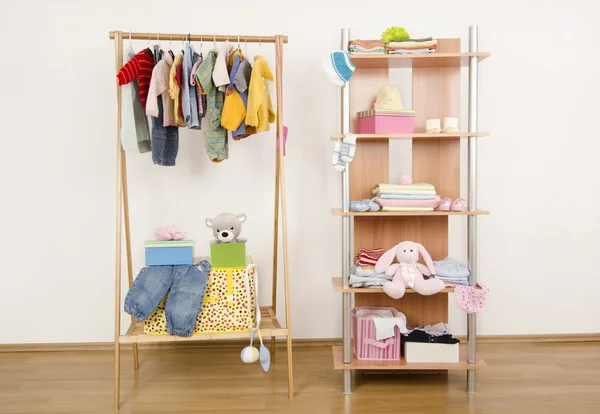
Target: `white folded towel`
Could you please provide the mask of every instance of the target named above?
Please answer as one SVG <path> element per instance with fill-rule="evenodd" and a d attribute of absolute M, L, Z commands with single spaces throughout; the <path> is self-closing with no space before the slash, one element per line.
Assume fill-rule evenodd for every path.
<path fill-rule="evenodd" d="M 406 316 L 402 313 L 400 311 L 396 317 L 373 317 L 372 319 L 375 325 L 376 329 L 376 340 L 381 340 L 389 338 L 394 336 L 395 327 L 397 326 L 402 334 L 408 332 L 406 325 Z"/>

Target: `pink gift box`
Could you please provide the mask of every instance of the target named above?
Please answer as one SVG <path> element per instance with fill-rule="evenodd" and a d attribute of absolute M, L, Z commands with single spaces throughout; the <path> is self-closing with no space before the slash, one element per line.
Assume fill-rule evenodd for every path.
<path fill-rule="evenodd" d="M 373 115 L 371 116 L 358 118 L 358 133 L 361 134 L 387 134 L 385 133 L 393 134 L 414 133 L 414 115 Z"/>
<path fill-rule="evenodd" d="M 394 336 L 381 340 L 376 340 L 376 328 L 372 318 L 359 318 L 357 315 L 357 310 L 362 309 L 381 309 L 390 310 L 397 316 L 399 312 L 395 308 L 387 307 L 357 307 L 352 310 L 352 326 L 354 345 L 354 351 L 357 359 L 364 360 L 399 360 L 401 357 L 401 334 L 399 328 L 395 327 L 394 332 Z"/>

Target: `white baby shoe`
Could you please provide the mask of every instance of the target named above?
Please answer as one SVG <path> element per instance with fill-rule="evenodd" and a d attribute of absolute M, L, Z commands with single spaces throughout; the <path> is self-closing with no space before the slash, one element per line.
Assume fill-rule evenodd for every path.
<path fill-rule="evenodd" d="M 446 133 L 457 133 L 459 132 L 458 127 L 458 118 L 450 117 L 444 117 L 444 127 L 443 132 Z"/>
<path fill-rule="evenodd" d="M 430 120 L 426 120 L 426 133 L 431 134 L 439 133 L 441 132 L 440 123 L 440 119 L 428 119 Z"/>

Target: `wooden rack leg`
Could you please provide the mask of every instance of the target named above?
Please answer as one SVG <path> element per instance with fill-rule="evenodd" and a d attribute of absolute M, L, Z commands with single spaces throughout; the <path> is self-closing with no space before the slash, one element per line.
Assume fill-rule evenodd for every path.
<path fill-rule="evenodd" d="M 293 378 L 292 353 L 291 322 L 291 315 L 289 295 L 289 273 L 288 250 L 287 223 L 287 209 L 285 179 L 284 144 L 282 118 L 282 90 L 281 83 L 282 77 L 283 45 L 282 38 L 278 35 L 275 40 L 278 46 L 279 56 L 277 56 L 276 76 L 277 82 L 277 135 L 279 143 L 279 149 L 278 154 L 279 164 L 281 200 L 281 207 L 282 219 L 281 223 L 283 239 L 283 257 L 284 279 L 285 302 L 286 316 L 287 344 L 288 389 L 288 395 L 289 399 L 293 399 L 294 395 Z"/>
<path fill-rule="evenodd" d="M 280 186 L 280 161 L 276 149 L 276 161 L 275 184 L 274 220 L 273 264 L 272 291 L 272 306 L 274 315 L 277 315 L 277 290 L 278 268 L 278 241 L 279 219 L 279 208 Z M 276 345 L 276 337 L 272 336 L 271 339 L 271 362 L 275 363 Z"/>
<path fill-rule="evenodd" d="M 132 257 L 131 252 L 130 221 L 129 212 L 128 191 L 127 178 L 126 159 L 125 152 L 121 149 L 120 154 L 122 167 L 121 172 L 121 176 L 123 191 L 123 199 L 124 221 L 125 231 L 126 253 L 128 277 L 128 285 L 130 289 L 133 282 Z M 134 369 L 139 370 L 139 356 L 137 343 L 133 343 L 133 355 Z M 131 323 L 135 323 L 135 319 L 132 315 L 131 319 Z"/>
<path fill-rule="evenodd" d="M 123 182 L 122 178 L 123 168 L 123 160 L 124 156 L 121 144 L 121 89 L 117 84 L 117 195 L 116 200 L 117 204 L 116 213 L 116 255 L 115 278 L 115 333 L 114 342 L 114 408 L 118 410 L 120 403 L 120 341 L 121 293 L 121 251 L 122 229 L 123 188 Z M 117 73 L 123 65 L 122 32 L 117 32 L 115 38 L 116 67 Z"/>

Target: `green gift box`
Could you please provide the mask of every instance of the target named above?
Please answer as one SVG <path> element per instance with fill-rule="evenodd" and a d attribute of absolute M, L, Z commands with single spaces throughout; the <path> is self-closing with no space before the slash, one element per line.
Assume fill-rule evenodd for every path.
<path fill-rule="evenodd" d="M 211 262 L 212 268 L 246 267 L 246 243 L 216 243 L 211 245 Z"/>

